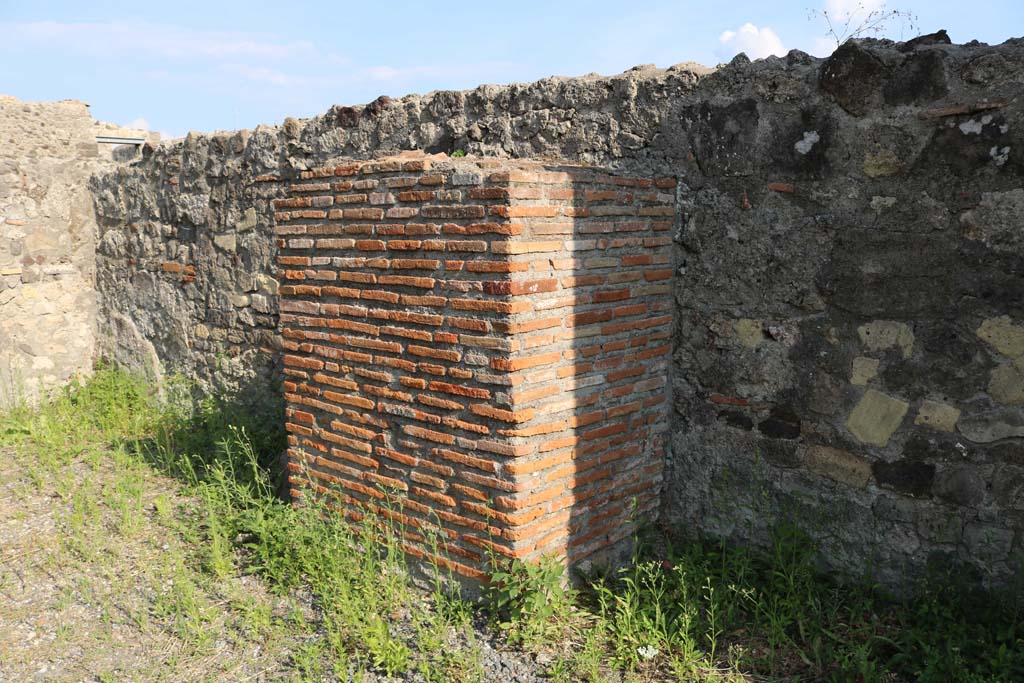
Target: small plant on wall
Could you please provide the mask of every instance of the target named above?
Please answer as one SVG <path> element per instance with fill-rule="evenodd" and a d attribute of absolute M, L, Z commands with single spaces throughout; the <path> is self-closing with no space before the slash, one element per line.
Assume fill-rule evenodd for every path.
<path fill-rule="evenodd" d="M 830 0 L 824 9 L 810 9 L 807 16 L 810 21 L 821 21 L 826 25 L 825 38 L 837 47 L 850 40 L 873 37 L 877 38 L 898 27 L 901 41 L 908 33 L 916 35 L 919 31 L 918 17 L 910 11 L 890 9 L 883 3 L 877 3 L 872 1 L 851 3 L 843 0 Z"/>

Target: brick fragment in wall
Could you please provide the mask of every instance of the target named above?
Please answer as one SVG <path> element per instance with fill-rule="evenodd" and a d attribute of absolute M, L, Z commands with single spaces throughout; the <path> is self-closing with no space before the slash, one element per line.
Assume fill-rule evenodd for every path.
<path fill-rule="evenodd" d="M 662 476 L 667 415 L 667 373 L 672 315 L 663 278 L 671 257 L 662 224 L 673 211 L 674 196 L 655 191 L 653 179 L 614 176 L 594 169 L 521 162 L 423 159 L 421 172 L 409 173 L 407 157 L 338 167 L 366 189 L 340 212 L 314 218 L 303 208 L 317 200 L 312 187 L 339 169 L 310 170 L 276 206 L 279 235 L 280 328 L 284 343 L 291 482 L 297 493 L 317 491 L 357 514 L 390 515 L 381 501 L 392 496 L 409 533 L 410 548 L 423 554 L 422 529 L 439 524 L 444 555 L 463 576 L 482 577 L 489 551 L 519 559 L 551 554 L 574 562 L 611 547 L 631 535 L 636 523 L 656 509 Z M 406 188 L 395 197 L 401 211 L 389 217 L 371 207 L 374 196 L 397 186 Z M 458 185 L 462 204 L 437 205 L 437 194 Z"/>

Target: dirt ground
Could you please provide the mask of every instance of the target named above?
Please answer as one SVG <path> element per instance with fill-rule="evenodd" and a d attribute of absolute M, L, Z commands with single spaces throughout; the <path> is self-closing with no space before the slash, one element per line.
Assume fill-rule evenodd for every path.
<path fill-rule="evenodd" d="M 203 582 L 189 566 L 194 559 L 188 539 L 175 529 L 174 517 L 186 513 L 193 501 L 170 494 L 179 488 L 143 466 L 86 456 L 57 469 L 40 467 L 10 450 L 0 451 L 0 682 L 44 681 L 79 682 L 88 681 L 271 681 L 299 679 L 302 675 L 290 664 L 294 650 L 301 650 L 309 609 L 298 600 L 274 597 L 253 577 L 228 576 Z"/>

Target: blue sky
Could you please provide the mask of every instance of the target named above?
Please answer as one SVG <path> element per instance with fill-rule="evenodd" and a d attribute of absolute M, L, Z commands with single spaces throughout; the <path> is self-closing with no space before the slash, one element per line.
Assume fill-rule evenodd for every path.
<path fill-rule="evenodd" d="M 869 10 L 883 7 L 881 0 L 758 0 L 536 1 L 343 2 L 181 1 L 133 4 L 99 1 L 0 0 L 0 92 L 28 100 L 79 99 L 90 103 L 95 118 L 122 124 L 145 123 L 148 128 L 177 136 L 192 130 L 250 128 L 260 123 L 278 123 L 286 116 L 308 117 L 323 112 L 333 104 L 360 104 L 384 94 L 396 97 L 411 92 L 469 88 L 481 83 L 527 82 L 551 75 L 614 74 L 640 63 L 664 66 L 691 60 L 714 66 L 742 50 L 754 58 L 795 48 L 824 55 L 836 44 L 825 36 L 826 23 L 817 11 L 826 10 L 840 22 L 852 13 L 855 26 Z M 890 2 L 887 8 L 917 15 L 913 29 L 899 18 L 888 23 L 887 37 L 899 38 L 946 28 L 956 43 L 976 39 L 993 44 L 1024 33 L 1024 0 L 987 0 L 970 3 L 948 0 Z"/>

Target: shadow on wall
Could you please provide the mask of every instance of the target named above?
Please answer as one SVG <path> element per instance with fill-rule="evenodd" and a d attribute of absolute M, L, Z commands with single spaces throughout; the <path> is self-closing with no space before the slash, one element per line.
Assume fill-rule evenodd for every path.
<path fill-rule="evenodd" d="M 528 493 L 520 503 L 529 516 L 537 516 L 525 533 L 531 556 L 553 553 L 576 563 L 586 558 L 617 563 L 627 557 L 639 526 L 658 515 L 668 427 L 668 369 L 672 333 L 670 233 L 675 213 L 675 179 L 625 177 L 572 167 L 550 168 L 538 173 L 510 173 L 510 218 L 522 227 L 523 256 L 511 261 L 530 268 L 512 276 L 512 288 L 527 305 L 512 318 L 519 349 L 510 362 L 521 384 L 512 394 L 513 402 L 522 401 L 530 419 L 515 430 L 518 440 L 535 452 L 507 466 Z"/>
<path fill-rule="evenodd" d="M 598 170 L 527 163 L 406 157 L 309 171 L 278 206 L 281 324 L 293 495 L 301 499 L 312 488 L 338 499 L 354 518 L 368 511 L 401 522 L 410 554 L 424 555 L 431 531 L 442 538 L 442 564 L 465 576 L 483 579 L 490 557 L 530 558 L 553 553 L 571 562 L 615 551 L 658 506 L 668 418 L 667 369 L 671 333 L 669 239 L 675 200 L 675 180 L 612 177 Z"/>

